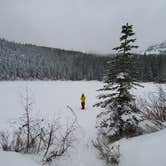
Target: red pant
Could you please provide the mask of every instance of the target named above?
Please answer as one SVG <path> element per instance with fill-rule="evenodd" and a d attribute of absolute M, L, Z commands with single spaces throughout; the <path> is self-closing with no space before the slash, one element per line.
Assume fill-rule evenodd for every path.
<path fill-rule="evenodd" d="M 85 102 L 81 102 L 82 110 L 86 109 L 85 108 Z"/>

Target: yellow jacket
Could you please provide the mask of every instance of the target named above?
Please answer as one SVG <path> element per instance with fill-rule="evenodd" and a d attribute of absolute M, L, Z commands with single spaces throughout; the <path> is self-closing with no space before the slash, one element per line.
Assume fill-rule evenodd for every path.
<path fill-rule="evenodd" d="M 82 95 L 81 98 L 81 102 L 85 102 L 86 99 L 85 95 Z"/>

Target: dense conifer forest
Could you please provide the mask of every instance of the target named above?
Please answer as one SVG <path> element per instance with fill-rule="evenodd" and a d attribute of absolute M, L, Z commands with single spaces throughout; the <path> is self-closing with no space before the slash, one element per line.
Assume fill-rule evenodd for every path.
<path fill-rule="evenodd" d="M 21 79 L 26 80 L 33 80 L 38 79 L 43 80 L 47 79 L 54 80 L 103 80 L 103 73 L 105 72 L 108 60 L 113 56 L 111 55 L 107 56 L 103 56 L 74 51 L 52 48 L 37 46 L 29 44 L 21 44 L 13 42 L 10 42 L 4 39 L 0 39 L 0 80 L 17 80 Z M 157 55 L 150 54 L 152 55 L 135 55 L 137 62 L 137 79 L 140 81 L 145 81 L 166 82 L 166 53 L 161 54 Z"/>

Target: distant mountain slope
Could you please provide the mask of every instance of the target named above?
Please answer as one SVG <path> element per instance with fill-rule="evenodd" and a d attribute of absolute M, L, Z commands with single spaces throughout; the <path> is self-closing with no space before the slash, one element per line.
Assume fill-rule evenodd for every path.
<path fill-rule="evenodd" d="M 59 49 L 45 47 L 41 47 L 29 44 L 19 44 L 14 42 L 10 42 L 4 39 L 0 39 L 0 80 L 4 80 L 27 79 L 50 79 L 55 80 L 59 79 L 72 80 L 79 80 L 83 79 L 90 80 L 99 80 L 102 78 L 103 72 L 105 69 L 105 64 L 109 57 L 102 57 L 90 54 L 86 54 L 81 52 L 71 51 Z"/>
<path fill-rule="evenodd" d="M 159 44 L 153 45 L 147 48 L 147 50 L 145 52 L 148 54 L 165 54 L 166 52 L 166 41 L 163 42 Z"/>
<path fill-rule="evenodd" d="M 4 39 L 0 39 L 0 80 L 20 80 L 18 79 L 27 80 L 62 80 L 102 80 L 106 72 L 107 63 L 110 59 L 112 55 L 106 56 L 102 56 L 80 52 L 53 48 L 37 46 L 30 44 L 21 44 L 13 42 L 10 42 Z M 137 63 L 134 65 L 138 65 L 137 69 L 138 71 L 137 80 L 144 81 L 149 81 L 166 82 L 166 53 L 162 52 L 164 53 L 157 55 L 135 55 Z M 159 46 L 164 48 L 165 44 Z"/>

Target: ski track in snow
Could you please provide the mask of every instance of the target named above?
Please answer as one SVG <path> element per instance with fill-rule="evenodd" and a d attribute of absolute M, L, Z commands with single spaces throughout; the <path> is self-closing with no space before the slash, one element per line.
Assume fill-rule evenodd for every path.
<path fill-rule="evenodd" d="M 99 166 L 103 165 L 103 160 L 98 159 L 96 151 L 93 146 L 91 142 L 95 138 L 96 134 L 95 124 L 96 120 L 96 116 L 99 112 L 99 109 L 91 106 L 97 102 L 96 96 L 99 94 L 96 90 L 102 87 L 103 83 L 95 81 L 38 81 L 11 81 L 7 82 L 0 82 L 0 93 L 1 91 L 0 100 L 0 104 L 1 108 L 0 113 L 0 129 L 6 129 L 11 126 L 9 122 L 17 119 L 23 113 L 23 109 L 21 103 L 21 94 L 25 94 L 25 89 L 27 88 L 34 98 L 34 102 L 33 109 L 36 115 L 42 116 L 47 118 L 51 120 L 57 117 L 61 116 L 65 124 L 65 119 L 68 119 L 70 114 L 67 105 L 69 105 L 74 111 L 77 116 L 79 125 L 80 126 L 77 131 L 77 140 L 74 144 L 74 148 L 73 148 L 63 157 L 58 159 L 53 165 L 64 166 L 68 165 L 73 166 L 93 166 L 91 165 Z M 144 96 L 148 95 L 150 91 L 155 91 L 156 85 L 152 83 L 145 83 L 145 88 L 140 88 L 132 91 L 138 96 Z M 83 92 L 87 97 L 86 106 L 86 110 L 82 111 L 80 107 L 80 97 Z"/>

